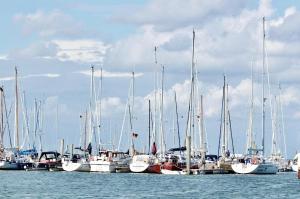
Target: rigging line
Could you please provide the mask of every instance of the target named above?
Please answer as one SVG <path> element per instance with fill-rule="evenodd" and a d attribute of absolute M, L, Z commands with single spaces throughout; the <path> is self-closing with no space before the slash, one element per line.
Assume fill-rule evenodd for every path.
<path fill-rule="evenodd" d="M 286 159 L 287 157 L 286 141 L 285 128 L 284 119 L 283 106 L 281 100 L 281 84 L 279 84 L 279 100 L 280 108 L 281 116 L 282 130 L 283 140 L 284 138 L 283 142 L 284 140 L 284 153 Z"/>
<path fill-rule="evenodd" d="M 177 98 L 176 91 L 174 91 L 175 93 L 175 105 L 176 119 L 177 130 L 178 140 L 179 148 L 181 148 L 180 132 L 179 125 L 178 110 Z M 181 151 L 180 152 L 181 154 Z"/>
<path fill-rule="evenodd" d="M 221 118 L 220 127 L 219 136 L 218 151 L 218 157 L 219 159 L 221 144 L 222 130 L 222 123 L 223 119 L 224 115 L 223 117 L 224 102 L 224 85 L 223 87 L 223 93 L 222 100 L 221 111 L 221 115 L 220 120 Z"/>
<path fill-rule="evenodd" d="M 268 89 L 269 98 L 270 98 L 269 102 L 271 114 L 272 133 L 275 134 L 275 124 L 274 117 L 273 102 L 273 98 L 271 96 L 271 89 L 270 80 L 269 67 L 268 54 L 267 50 L 266 45 L 265 43 L 265 55 L 267 71 L 267 75 Z"/>
<path fill-rule="evenodd" d="M 7 112 L 7 106 L 5 98 L 5 94 L 3 92 L 4 103 L 5 113 L 6 121 L 6 125 L 8 130 L 10 145 L 11 149 L 13 145 L 12 143 L 11 132 L 9 125 L 9 118 L 12 111 L 12 103 L 9 110 L 9 112 Z"/>
<path fill-rule="evenodd" d="M 130 93 L 131 87 L 132 86 L 130 82 L 128 93 L 127 100 L 125 107 L 124 114 L 124 115 L 122 123 L 122 124 L 119 140 L 118 147 L 118 151 L 120 150 L 121 142 L 123 134 L 125 124 L 127 113 L 130 97 Z"/>
<path fill-rule="evenodd" d="M 232 146 L 233 154 L 233 158 L 235 158 L 235 152 L 234 148 L 233 135 L 232 129 L 231 118 L 230 112 L 228 110 L 229 123 L 231 138 L 231 140 L 232 144 L 231 142 Z"/>

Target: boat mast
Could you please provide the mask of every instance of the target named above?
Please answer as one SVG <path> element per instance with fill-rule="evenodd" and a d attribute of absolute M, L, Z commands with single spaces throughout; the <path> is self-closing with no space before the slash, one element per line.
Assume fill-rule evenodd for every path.
<path fill-rule="evenodd" d="M 131 139 L 131 155 L 134 155 L 134 140 L 133 140 L 135 136 L 135 132 L 132 130 L 134 129 L 133 124 L 134 114 L 133 116 L 134 112 L 133 114 L 134 106 L 134 92 L 135 74 L 136 73 L 132 72 L 132 76 L 131 91 L 131 103 L 128 104 L 129 117 L 130 127 L 131 137 L 130 135 Z M 130 102 L 130 99 L 129 100 Z"/>
<path fill-rule="evenodd" d="M 247 143 L 246 154 L 250 153 L 254 147 L 253 136 L 253 108 L 254 110 L 253 97 L 254 93 L 253 92 L 254 88 L 253 87 L 253 64 L 251 61 L 251 89 L 250 106 L 249 123 L 249 125 L 247 137 Z"/>
<path fill-rule="evenodd" d="M 164 132 L 164 123 L 163 119 L 164 121 L 163 109 L 164 109 L 163 107 L 164 103 L 163 105 L 164 99 L 164 66 L 162 66 L 162 70 L 161 87 L 161 104 L 160 109 L 161 107 L 160 114 L 160 132 L 161 140 L 160 138 L 161 143 L 160 143 L 162 155 L 165 153 L 165 149 L 166 145 L 165 147 Z"/>
<path fill-rule="evenodd" d="M 151 141 L 151 102 L 152 101 L 148 100 L 148 106 L 149 104 L 148 109 L 148 153 L 150 156 Z"/>
<path fill-rule="evenodd" d="M 101 67 L 100 74 L 100 87 L 99 102 L 99 111 L 98 126 L 98 144 L 99 149 L 98 151 L 100 150 L 101 140 L 101 128 L 102 128 L 101 124 L 102 114 L 101 116 L 102 106 L 102 97 L 103 81 L 103 71 Z"/>
<path fill-rule="evenodd" d="M 203 162 L 205 162 L 206 148 L 206 140 L 204 126 L 204 119 L 203 102 L 203 97 L 201 94 L 200 99 L 200 127 L 201 131 L 200 136 L 200 153 L 202 161 Z"/>
<path fill-rule="evenodd" d="M 283 109 L 281 99 L 281 86 L 279 83 L 279 105 L 281 117 L 281 132 L 283 137 L 284 151 L 284 158 L 287 158 L 286 149 L 286 140 L 284 120 Z"/>
<path fill-rule="evenodd" d="M 195 112 L 194 107 L 194 96 L 195 78 L 195 64 L 194 59 L 195 41 L 195 32 L 193 29 L 193 36 L 192 53 L 192 57 L 191 74 L 191 96 L 190 102 L 191 106 L 190 117 L 190 132 L 189 136 L 193 136 L 193 140 L 192 143 L 194 143 L 195 133 L 194 125 L 195 121 L 194 116 Z"/>
<path fill-rule="evenodd" d="M 272 122 L 276 124 L 274 124 L 274 128 L 272 134 L 272 151 L 271 149 L 272 153 L 271 156 L 273 156 L 273 157 L 277 155 L 278 149 L 278 144 L 277 146 L 278 142 L 278 119 L 277 121 L 278 117 L 277 113 L 278 111 L 278 105 L 277 96 L 275 96 L 274 115 L 274 122 Z"/>
<path fill-rule="evenodd" d="M 18 74 L 17 67 L 15 67 L 15 147 L 18 149 L 20 149 L 19 142 L 19 104 L 18 87 Z"/>
<path fill-rule="evenodd" d="M 226 77 L 224 74 L 224 80 L 223 91 L 222 108 L 223 108 L 222 113 L 224 114 L 220 114 L 223 116 L 222 120 L 223 118 L 222 124 L 222 128 L 223 132 L 221 138 L 222 136 L 222 148 L 221 153 L 223 158 L 225 158 L 226 148 Z"/>
<path fill-rule="evenodd" d="M 0 149 L 3 149 L 4 147 L 4 139 L 3 141 L 4 137 L 4 102 L 3 87 L 0 87 L 0 122 L 1 120 L 0 127 L 0 137 L 1 135 L 0 140 L 1 138 L 0 143 Z"/>
<path fill-rule="evenodd" d="M 265 100 L 266 102 L 265 93 L 264 83 L 265 77 L 265 45 L 265 17 L 263 17 L 263 67 L 262 72 L 263 70 L 262 77 L 262 153 L 263 157 L 265 153 Z"/>
<path fill-rule="evenodd" d="M 226 83 L 225 100 L 225 112 L 224 114 L 225 118 L 225 122 L 227 122 L 223 125 L 225 125 L 225 151 L 226 153 L 229 149 L 229 143 L 228 145 L 229 139 L 229 110 L 228 106 L 229 102 L 228 93 L 228 83 Z"/>
<path fill-rule="evenodd" d="M 93 112 L 95 107 L 94 104 L 95 100 L 94 79 L 94 67 L 92 64 L 91 69 L 91 74 L 90 91 L 90 95 L 89 112 L 90 117 L 89 124 L 89 136 L 88 143 L 85 144 L 88 144 L 93 141 L 92 140 L 95 132 L 94 131 L 94 112 Z"/>
<path fill-rule="evenodd" d="M 152 128 L 153 133 L 152 137 L 153 143 L 156 142 L 157 125 L 157 91 L 158 87 L 157 82 L 158 81 L 157 78 L 158 74 L 157 76 L 157 67 L 158 69 L 157 65 L 158 61 L 157 63 L 157 48 L 155 45 L 154 52 L 155 64 L 154 79 L 155 83 L 154 81 L 154 108 L 153 125 L 153 130 Z"/>
<path fill-rule="evenodd" d="M 177 132 L 178 138 L 178 147 L 181 148 L 181 142 L 180 135 L 179 124 L 178 111 L 178 107 L 177 98 L 176 91 L 173 93 L 175 93 L 174 95 L 175 101 L 175 105 L 176 119 Z M 180 152 L 181 154 L 181 151 Z"/>

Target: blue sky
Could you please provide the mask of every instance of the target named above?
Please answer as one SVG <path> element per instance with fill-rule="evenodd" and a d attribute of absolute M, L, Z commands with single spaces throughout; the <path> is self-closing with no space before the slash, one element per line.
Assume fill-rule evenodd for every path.
<path fill-rule="evenodd" d="M 196 61 L 201 92 L 205 96 L 206 124 L 209 146 L 212 153 L 216 152 L 219 119 L 222 79 L 224 72 L 228 77 L 231 91 L 230 100 L 235 138 L 235 143 L 242 143 L 235 147 L 239 152 L 243 152 L 248 118 L 251 58 L 255 61 L 255 78 L 257 85 L 257 98 L 259 99 L 261 51 L 261 19 L 264 14 L 267 19 L 267 43 L 272 95 L 278 94 L 277 83 L 281 82 L 283 89 L 283 104 L 285 116 L 285 128 L 290 158 L 299 147 L 300 136 L 296 133 L 300 131 L 297 122 L 300 118 L 299 64 L 300 2 L 296 0 L 270 0 L 242 1 L 236 0 L 228 1 L 211 0 L 165 1 L 161 0 L 147 1 L 134 0 L 104 1 L 7 1 L 2 3 L 0 23 L 1 27 L 0 48 L 0 82 L 4 87 L 9 102 L 13 103 L 13 69 L 16 64 L 19 68 L 21 89 L 26 91 L 28 109 L 32 109 L 34 97 L 43 100 L 45 109 L 45 119 L 43 135 L 44 148 L 51 149 L 56 146 L 58 137 L 64 137 L 68 143 L 79 143 L 79 115 L 86 110 L 89 99 L 89 70 L 92 63 L 98 71 L 102 66 L 105 71 L 103 90 L 103 120 L 104 142 L 119 135 L 130 81 L 129 73 L 133 70 L 142 75 L 136 78 L 136 130 L 140 133 L 136 146 L 141 150 L 146 142 L 147 126 L 147 99 L 152 98 L 154 85 L 153 74 L 155 68 L 153 50 L 158 45 L 158 63 L 165 65 L 166 71 L 165 88 L 166 92 L 165 109 L 166 113 L 165 126 L 168 147 L 172 147 L 172 129 L 173 91 L 176 90 L 180 97 L 179 102 L 180 114 L 185 117 L 187 105 L 189 70 L 191 59 L 191 41 L 192 29 L 196 30 Z M 260 129 L 259 100 L 257 100 L 256 128 L 258 144 L 260 142 Z M 55 127 L 57 105 L 59 109 L 59 134 Z M 270 150 L 271 128 L 269 124 L 267 146 Z M 184 133 L 184 121 L 181 121 L 181 132 Z M 127 144 L 124 140 L 123 148 L 125 151 Z"/>

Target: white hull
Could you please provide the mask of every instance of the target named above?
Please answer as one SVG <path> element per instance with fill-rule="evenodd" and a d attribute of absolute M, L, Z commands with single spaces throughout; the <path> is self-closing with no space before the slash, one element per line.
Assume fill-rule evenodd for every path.
<path fill-rule="evenodd" d="M 292 169 L 294 172 L 298 172 L 298 165 L 297 164 L 293 164 L 292 167 Z"/>
<path fill-rule="evenodd" d="M 300 155 L 300 153 L 298 153 L 298 155 L 297 153 L 293 159 L 292 165 L 292 169 L 294 172 L 298 172 L 298 168 L 297 161 L 298 163 L 298 158 Z"/>
<path fill-rule="evenodd" d="M 245 164 L 243 163 L 235 163 L 231 165 L 231 166 L 234 171 L 235 172 L 239 174 L 276 174 L 278 171 L 278 167 L 275 165 L 271 163 L 252 164 L 250 163 Z"/>
<path fill-rule="evenodd" d="M 116 171 L 116 165 L 112 162 L 105 161 L 101 160 L 96 160 L 94 161 L 90 161 L 90 171 L 93 172 L 109 172 L 111 173 Z"/>
<path fill-rule="evenodd" d="M 139 162 L 134 162 L 130 163 L 130 170 L 131 172 L 140 173 L 146 172 L 146 171 L 149 166 L 149 164 L 148 163 L 137 161 Z"/>
<path fill-rule="evenodd" d="M 0 161 L 0 170 L 15 170 L 19 169 L 19 167 L 17 163 L 15 163 L 4 161 Z"/>
<path fill-rule="evenodd" d="M 165 169 L 161 169 L 161 173 L 163 174 L 170 175 L 182 175 L 187 173 L 183 171 L 178 171 Z"/>
<path fill-rule="evenodd" d="M 64 161 L 62 165 L 63 170 L 66 171 L 72 171 L 85 172 L 89 172 L 90 170 L 90 164 L 87 162 L 79 162 L 75 163 L 70 161 Z"/>

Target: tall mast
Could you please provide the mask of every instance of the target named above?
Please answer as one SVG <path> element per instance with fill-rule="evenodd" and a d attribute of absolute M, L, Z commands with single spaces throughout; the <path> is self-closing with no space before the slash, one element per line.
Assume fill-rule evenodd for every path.
<path fill-rule="evenodd" d="M 272 134 L 272 154 L 270 155 L 275 156 L 276 156 L 278 151 L 278 144 L 277 146 L 278 142 L 278 114 L 277 116 L 278 109 L 278 105 L 277 96 L 275 96 L 275 100 L 274 115 L 274 121 L 275 119 L 274 123 L 275 123 L 273 127 L 274 127 Z"/>
<path fill-rule="evenodd" d="M 161 104 L 160 109 L 161 107 L 160 114 L 160 134 L 161 138 L 160 140 L 161 144 L 160 142 L 161 150 L 161 151 L 163 155 L 165 151 L 165 147 L 164 132 L 164 120 L 163 122 L 164 118 L 163 111 L 164 107 L 163 109 L 164 95 L 164 66 L 162 66 L 162 70 L 161 87 Z"/>
<path fill-rule="evenodd" d="M 279 83 L 279 106 L 281 117 L 281 132 L 283 137 L 284 151 L 284 158 L 287 158 L 286 149 L 286 142 L 285 127 L 284 120 L 283 109 L 281 101 L 281 86 Z"/>
<path fill-rule="evenodd" d="M 102 97 L 103 81 L 103 71 L 101 67 L 100 74 L 100 87 L 99 102 L 99 116 L 98 121 L 99 119 L 98 124 L 98 146 L 100 151 L 101 139 L 101 128 L 102 128 L 101 124 L 102 114 L 101 116 L 102 106 Z"/>
<path fill-rule="evenodd" d="M 194 117 L 194 99 L 194 79 L 195 67 L 194 58 L 195 42 L 195 32 L 193 29 L 193 36 L 192 53 L 192 57 L 191 74 L 191 96 L 190 103 L 191 107 L 190 118 L 190 136 L 192 135 L 194 136 L 194 122 L 195 124 Z M 194 141 L 194 137 L 193 138 Z"/>
<path fill-rule="evenodd" d="M 19 104 L 18 87 L 18 76 L 17 67 L 15 67 L 15 142 L 14 144 L 17 149 L 21 148 L 19 146 Z"/>
<path fill-rule="evenodd" d="M 148 154 L 150 154 L 151 142 L 151 102 L 152 101 L 148 100 L 148 106 L 149 104 L 148 109 Z"/>
<path fill-rule="evenodd" d="M 225 111 L 224 115 L 225 117 L 225 122 L 227 122 L 223 125 L 225 125 L 225 151 L 228 151 L 229 147 L 229 143 L 228 145 L 229 139 L 229 110 L 228 106 L 229 102 L 228 93 L 228 83 L 226 83 L 226 87 L 225 96 L 226 96 L 225 101 Z"/>
<path fill-rule="evenodd" d="M 205 161 L 206 149 L 206 140 L 204 126 L 204 119 L 203 102 L 203 97 L 201 94 L 200 99 L 200 127 L 201 131 L 200 136 L 200 149 L 201 157 L 202 161 Z"/>
<path fill-rule="evenodd" d="M 173 93 L 175 93 L 174 95 L 175 101 L 175 105 L 176 119 L 177 132 L 178 138 L 178 146 L 180 149 L 181 145 L 180 132 L 179 128 L 179 124 L 178 111 L 177 98 L 176 91 Z"/>
<path fill-rule="evenodd" d="M 223 158 L 225 157 L 226 147 L 226 77 L 224 74 L 223 94 L 222 101 L 222 105 L 223 111 L 222 109 L 222 114 L 220 114 L 224 117 L 221 117 L 223 121 L 221 121 L 222 123 L 222 136 L 221 134 L 222 139 L 222 143 L 221 154 Z"/>
<path fill-rule="evenodd" d="M 154 110 L 153 123 L 153 127 L 152 132 L 153 130 L 152 137 L 153 143 L 156 142 L 157 125 L 157 86 L 158 88 L 157 83 L 157 48 L 155 45 L 154 52 L 155 64 L 154 79 L 155 83 L 154 81 Z"/>
<path fill-rule="evenodd" d="M 250 106 L 249 123 L 248 133 L 247 138 L 247 143 L 246 154 L 251 151 L 248 150 L 251 149 L 254 147 L 253 136 L 253 108 L 254 110 L 253 97 L 254 93 L 253 92 L 254 88 L 253 87 L 253 64 L 251 61 L 251 89 Z"/>
<path fill-rule="evenodd" d="M 93 132 L 94 134 L 94 123 L 93 119 L 95 118 L 93 118 L 94 112 L 93 114 L 94 108 L 94 67 L 92 64 L 91 69 L 91 73 L 90 90 L 90 95 L 89 112 L 89 136 L 88 140 L 86 144 L 87 144 L 92 141 L 92 139 L 94 135 Z"/>
<path fill-rule="evenodd" d="M 263 17 L 263 49 L 263 63 L 262 84 L 262 153 L 263 157 L 265 153 L 265 100 L 266 102 L 265 93 L 264 83 L 265 77 L 265 17 Z"/>
<path fill-rule="evenodd" d="M 4 139 L 3 141 L 4 137 L 4 96 L 3 92 L 4 92 L 2 87 L 0 87 L 0 112 L 1 110 L 0 115 L 0 123 L 1 121 L 0 128 L 0 149 L 1 149 L 5 146 L 3 145 L 4 143 Z"/>

